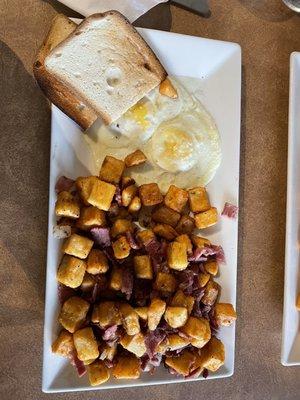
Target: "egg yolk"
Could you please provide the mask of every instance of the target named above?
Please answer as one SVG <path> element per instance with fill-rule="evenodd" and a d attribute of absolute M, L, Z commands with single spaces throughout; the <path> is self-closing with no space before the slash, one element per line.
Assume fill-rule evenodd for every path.
<path fill-rule="evenodd" d="M 138 103 L 129 109 L 129 110 L 125 115 L 127 114 L 129 118 L 133 120 L 139 125 L 143 128 L 145 128 L 145 129 L 149 127 L 150 123 L 146 118 L 148 114 L 148 110 L 146 105 L 142 103 Z"/>

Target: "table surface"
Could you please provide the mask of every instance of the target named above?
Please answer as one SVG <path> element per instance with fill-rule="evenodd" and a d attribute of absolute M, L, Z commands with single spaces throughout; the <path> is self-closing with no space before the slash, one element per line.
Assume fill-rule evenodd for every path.
<path fill-rule="evenodd" d="M 0 147 L 1 151 L 0 198 L 1 209 L 0 242 L 0 355 L 0 399 L 82 399 L 100 398 L 125 400 L 134 398 L 174 400 L 202 398 L 215 400 L 222 399 L 300 399 L 300 368 L 280 365 L 284 262 L 286 183 L 289 61 L 290 52 L 300 49 L 300 18 L 283 6 L 280 0 L 210 0 L 212 17 L 205 19 L 173 6 L 160 5 L 138 21 L 136 25 L 241 43 L 243 56 L 242 119 L 239 254 L 238 282 L 236 359 L 235 374 L 231 379 L 144 388 L 97 392 L 51 395 L 42 394 L 41 387 L 44 293 L 47 220 L 50 129 L 50 107 L 33 80 L 32 65 L 37 50 L 50 25 L 51 18 L 59 11 L 71 16 L 76 14 L 52 0 L 0 0 L 0 118 L 1 130 Z"/>

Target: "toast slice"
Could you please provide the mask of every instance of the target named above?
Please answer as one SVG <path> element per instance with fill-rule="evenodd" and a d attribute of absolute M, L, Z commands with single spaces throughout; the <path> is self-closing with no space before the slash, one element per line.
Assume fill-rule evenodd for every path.
<path fill-rule="evenodd" d="M 95 14 L 85 19 L 66 39 L 51 50 L 44 60 L 44 75 L 53 87 L 53 81 L 60 83 L 61 87 L 56 86 L 57 90 L 67 98 L 69 93 L 76 96 L 88 110 L 93 110 L 108 125 L 116 120 L 150 91 L 164 80 L 167 74 L 160 62 L 144 40 L 123 15 L 116 11 L 110 11 L 105 13 Z M 61 104 L 61 97 L 55 99 L 58 106 L 63 110 L 65 105 Z M 79 109 L 74 119 L 78 121 L 79 113 L 83 111 Z M 66 109 L 67 114 L 71 115 L 70 110 Z M 68 93 L 64 89 L 68 87 Z"/>
<path fill-rule="evenodd" d="M 55 47 L 69 36 L 76 28 L 78 25 L 62 14 L 58 14 L 53 20 L 49 32 L 40 49 L 33 67 L 34 75 L 40 87 L 50 101 L 56 105 L 71 118 L 81 126 L 85 131 L 98 117 L 94 110 L 85 104 L 83 100 L 79 98 L 77 93 L 73 93 L 68 86 L 57 79 L 45 69 L 45 59 L 48 55 Z"/>

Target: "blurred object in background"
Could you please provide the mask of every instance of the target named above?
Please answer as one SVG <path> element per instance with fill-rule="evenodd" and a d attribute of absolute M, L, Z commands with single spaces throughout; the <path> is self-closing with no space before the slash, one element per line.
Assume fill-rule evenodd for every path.
<path fill-rule="evenodd" d="M 208 0 L 171 0 L 171 3 L 175 5 L 179 6 L 189 11 L 195 12 L 196 13 L 206 18 L 208 18 L 211 14 L 208 3 Z"/>
<path fill-rule="evenodd" d="M 246 8 L 251 12 L 258 18 L 267 21 L 278 22 L 287 20 L 294 15 L 291 10 L 286 7 L 282 0 L 239 0 L 242 6 Z M 293 1 L 296 2 L 296 0 Z"/>
<path fill-rule="evenodd" d="M 300 12 L 300 0 L 283 0 L 283 1 L 288 7 L 294 11 L 299 12 Z"/>

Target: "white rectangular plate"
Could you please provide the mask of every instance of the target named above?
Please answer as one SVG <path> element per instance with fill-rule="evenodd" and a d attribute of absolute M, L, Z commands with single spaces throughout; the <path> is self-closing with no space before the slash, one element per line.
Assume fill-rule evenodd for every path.
<path fill-rule="evenodd" d="M 295 308 L 297 294 L 300 290 L 299 281 L 299 260 L 300 254 L 299 250 L 300 202 L 300 53 L 292 53 L 290 61 L 290 88 L 289 111 L 289 127 L 288 150 L 288 173 L 287 196 L 286 235 L 285 270 L 284 303 L 282 343 L 281 361 L 283 365 L 287 366 L 300 365 L 300 342 L 299 319 L 299 313 Z"/>
<path fill-rule="evenodd" d="M 199 78 L 201 82 L 197 95 L 204 105 L 215 119 L 221 135 L 223 156 L 222 163 L 214 179 L 208 187 L 212 203 L 221 211 L 226 200 L 238 205 L 239 189 L 240 112 L 241 80 L 241 50 L 237 44 L 211 40 L 165 32 L 143 29 L 139 31 L 161 60 L 170 75 Z M 55 182 L 60 175 L 65 175 L 71 178 L 96 173 L 92 157 L 81 132 L 76 124 L 55 107 L 52 107 L 51 151 L 49 209 L 49 218 L 47 272 L 44 341 L 43 378 L 43 392 L 59 392 L 91 389 L 86 376 L 79 379 L 75 371 L 66 360 L 52 354 L 51 345 L 59 330 L 57 319 L 60 306 L 57 297 L 56 271 L 60 256 L 61 242 L 53 237 L 52 232 L 55 221 L 54 209 L 55 201 Z M 236 299 L 237 251 L 238 221 L 222 218 L 217 228 L 209 229 L 207 235 L 214 243 L 222 245 L 225 251 L 227 262 L 221 269 L 221 275 L 217 280 L 222 286 L 221 300 L 235 305 Z M 111 379 L 108 383 L 92 389 L 98 389 L 173 383 L 187 381 L 170 375 L 162 366 L 154 375 L 145 374 L 138 380 L 120 381 Z M 226 346 L 226 363 L 217 373 L 209 375 L 209 379 L 232 376 L 234 368 L 235 326 L 220 330 L 219 336 Z"/>

